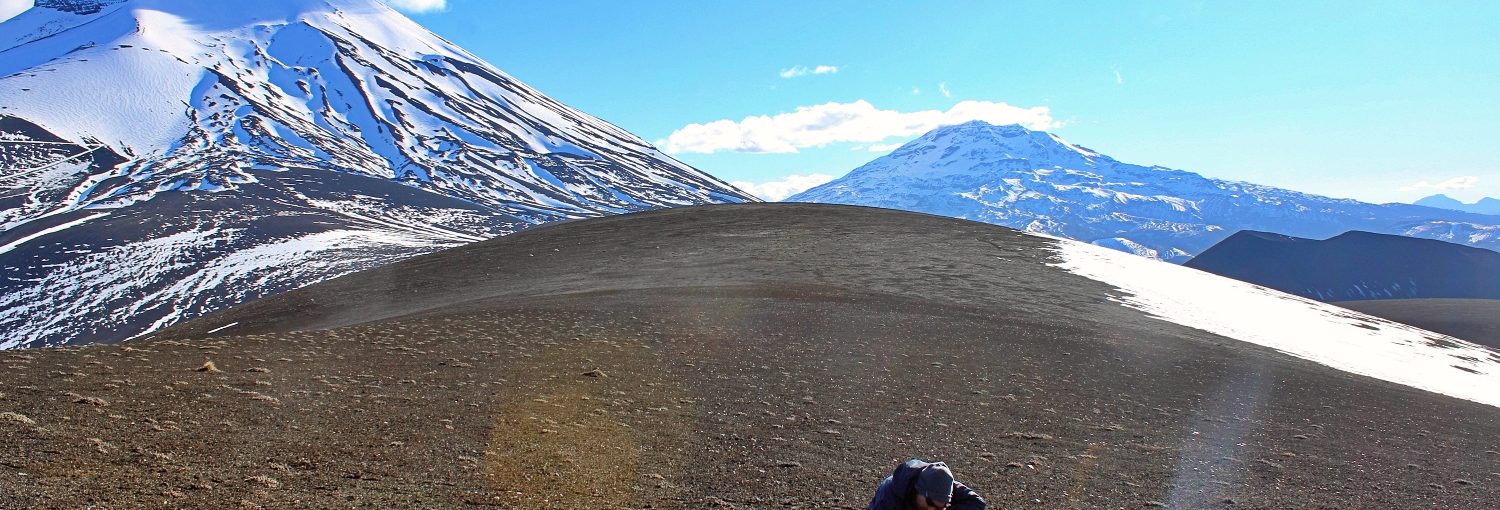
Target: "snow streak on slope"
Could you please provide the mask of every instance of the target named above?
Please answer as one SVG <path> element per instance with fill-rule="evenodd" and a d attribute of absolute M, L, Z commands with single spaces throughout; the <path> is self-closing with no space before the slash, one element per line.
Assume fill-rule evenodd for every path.
<path fill-rule="evenodd" d="M 5 324 L 41 336 L 88 334 L 73 316 L 50 313 L 59 310 L 104 310 L 93 314 L 90 321 L 113 325 L 151 318 L 141 332 L 147 332 L 194 316 L 199 312 L 223 308 L 257 295 L 293 288 L 310 277 L 329 278 L 375 265 L 393 252 L 422 252 L 444 246 L 423 238 L 369 230 L 338 230 L 279 239 L 223 254 L 212 253 L 214 246 L 233 242 L 242 232 L 233 229 L 224 231 L 193 231 L 94 251 L 76 259 L 31 286 L 0 296 L 0 307 L 6 310 L 0 322 L 25 316 L 27 324 Z M 21 346 L 25 337 L 0 338 L 0 350 Z"/>
<path fill-rule="evenodd" d="M 1061 139 L 1055 135 L 1018 126 L 996 126 L 978 121 L 937 129 L 830 182 L 790 197 L 786 201 L 864 205 L 922 212 L 991 223 L 1093 243 L 1162 260 L 1183 262 L 1238 230 L 1262 230 L 1303 237 L 1324 238 L 1354 230 L 1424 237 L 1494 249 L 1500 248 L 1500 218 L 1400 204 L 1378 205 L 1312 195 L 1255 184 L 1209 179 L 1190 172 L 1125 163 Z"/>
<path fill-rule="evenodd" d="M 1333 368 L 1472 401 L 1500 407 L 1500 352 L 1458 339 L 1208 273 L 1070 240 L 1058 240 L 1056 250 L 1061 260 L 1055 265 L 1071 272 L 1116 287 L 1129 294 L 1118 301 L 1164 320 L 1263 346 Z"/>
<path fill-rule="evenodd" d="M 374 0 L 259 0 L 251 2 L 184 0 L 40 0 L 35 8 L 0 24 L 0 264 L 0 334 L 8 347 L 117 340 L 238 302 L 380 264 L 553 221 L 683 205 L 755 200 L 737 189 L 666 156 L 638 137 L 541 94 Z"/>

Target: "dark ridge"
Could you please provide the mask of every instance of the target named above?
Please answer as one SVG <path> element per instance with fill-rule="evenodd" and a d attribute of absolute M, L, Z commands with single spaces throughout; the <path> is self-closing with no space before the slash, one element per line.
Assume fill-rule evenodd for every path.
<path fill-rule="evenodd" d="M 1388 299 L 1341 302 L 1332 303 L 1342 307 L 1495 348 L 1500 350 L 1500 300 L 1482 299 Z"/>
<path fill-rule="evenodd" d="M 1493 251 L 1441 241 L 1359 231 L 1350 231 L 1325 240 L 1314 240 L 1264 232 L 1242 231 L 1227 238 L 1186 263 L 1190 267 L 1309 298 L 1325 301 L 1432 298 L 1500 299 L 1500 254 Z"/>
<path fill-rule="evenodd" d="M 1442 194 L 1437 194 L 1416 201 L 1413 205 L 1418 205 L 1443 209 L 1490 215 L 1500 215 L 1500 199 L 1485 197 L 1472 204 L 1465 203 Z"/>

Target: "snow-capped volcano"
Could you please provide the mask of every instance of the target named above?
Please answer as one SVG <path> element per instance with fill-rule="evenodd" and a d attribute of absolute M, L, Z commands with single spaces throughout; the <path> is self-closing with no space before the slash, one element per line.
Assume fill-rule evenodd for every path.
<path fill-rule="evenodd" d="M 828 183 L 790 197 L 786 201 L 850 204 L 918 211 L 997 224 L 1079 240 L 1153 258 L 1182 262 L 1239 230 L 1260 230 L 1305 237 L 1330 237 L 1353 229 L 1430 238 L 1494 249 L 1500 246 L 1500 224 L 1494 217 L 1399 204 L 1376 205 L 1345 199 L 1336 199 L 1254 184 L 1211 179 L 1186 171 L 1124 163 L 1051 134 L 1014 125 L 997 126 L 978 121 L 939 128 Z"/>
<path fill-rule="evenodd" d="M 32 9 L 0 24 L 0 268 L 0 348 L 122 340 L 211 310 L 396 259 L 510 232 L 547 221 L 681 205 L 754 200 L 749 195 L 665 155 L 626 131 L 548 98 L 374 0 L 271 0 L 244 2 L 185 0 L 42 0 Z"/>

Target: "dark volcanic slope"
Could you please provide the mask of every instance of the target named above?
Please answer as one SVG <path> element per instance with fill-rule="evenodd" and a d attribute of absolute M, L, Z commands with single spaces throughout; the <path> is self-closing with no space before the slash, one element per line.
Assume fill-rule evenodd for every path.
<path fill-rule="evenodd" d="M 1356 231 L 1352 231 L 1324 240 L 1307 239 L 1265 232 L 1241 231 L 1210 248 L 1183 265 L 1308 298 L 1324 301 L 1418 298 L 1457 298 L 1500 299 L 1500 253 L 1441 241 Z"/>
<path fill-rule="evenodd" d="M 1338 302 L 1332 304 L 1367 314 L 1418 327 L 1495 348 L 1500 348 L 1500 300 L 1480 299 L 1404 299 L 1400 300 L 1377 300 Z"/>
<path fill-rule="evenodd" d="M 879 479 L 907 455 L 946 460 L 997 508 L 1484 508 L 1500 496 L 1500 413 L 1497 409 L 1332 370 L 1261 348 L 1153 319 L 1109 300 L 1112 289 L 1047 265 L 1051 242 L 1001 227 L 894 211 L 832 206 L 767 204 L 679 209 L 565 223 L 442 252 L 297 290 L 165 331 L 157 339 L 127 344 L 0 353 L 8 380 L 0 402 L 0 507 L 205 507 L 810 508 L 863 508 Z M 211 359 L 218 371 L 195 371 Z"/>

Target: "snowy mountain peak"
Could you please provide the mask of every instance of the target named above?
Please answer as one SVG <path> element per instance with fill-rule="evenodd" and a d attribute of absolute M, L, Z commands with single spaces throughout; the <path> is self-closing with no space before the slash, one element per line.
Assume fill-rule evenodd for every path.
<path fill-rule="evenodd" d="M 676 160 L 619 127 L 557 102 L 375 0 L 259 0 L 252 2 L 192 0 L 54 0 L 0 23 L 0 268 L 0 347 L 121 340 L 208 311 L 400 258 L 508 233 L 543 222 L 683 205 L 755 200 L 723 182 Z"/>
<path fill-rule="evenodd" d="M 1210 179 L 1191 172 L 1124 163 L 1048 133 L 1015 125 L 997 126 L 980 121 L 937 128 L 887 155 L 866 163 L 840 178 L 790 197 L 786 201 L 851 204 L 909 210 L 987 222 L 1088 242 L 1152 258 L 1183 262 L 1237 230 L 1263 230 L 1305 237 L 1329 237 L 1352 229 L 1431 238 L 1484 247 L 1500 247 L 1500 221 L 1493 217 L 1440 211 L 1425 207 L 1365 204 L 1247 183 Z"/>
<path fill-rule="evenodd" d="M 1113 160 L 1094 151 L 1071 143 L 1049 132 L 1029 129 L 1016 124 L 996 125 L 981 121 L 971 121 L 965 123 L 939 127 L 906 144 L 887 155 L 851 172 L 849 176 L 883 176 L 887 178 L 977 178 L 994 173 L 997 169 L 1024 167 L 1060 169 L 1065 168 L 1106 168 Z"/>
<path fill-rule="evenodd" d="M 998 125 L 976 120 L 960 124 L 941 127 L 931 131 L 902 148 L 942 147 L 946 148 L 960 146 L 984 152 L 971 154 L 993 158 L 1030 160 L 1040 162 L 1076 162 L 1080 157 L 1089 162 L 1096 158 L 1107 158 L 1094 151 L 1071 143 L 1049 132 L 1029 129 L 1018 124 Z"/>

